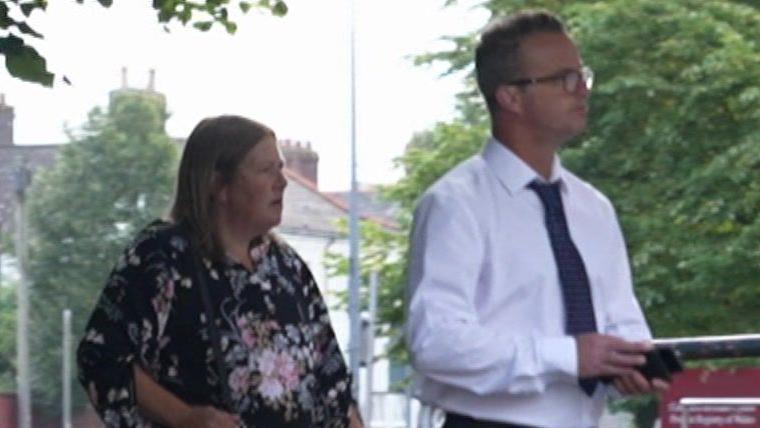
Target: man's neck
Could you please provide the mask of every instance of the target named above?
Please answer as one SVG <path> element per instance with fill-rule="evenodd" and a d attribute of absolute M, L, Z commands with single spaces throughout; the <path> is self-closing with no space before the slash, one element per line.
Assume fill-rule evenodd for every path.
<path fill-rule="evenodd" d="M 494 137 L 508 148 L 518 157 L 545 179 L 549 180 L 551 176 L 554 157 L 560 145 L 545 140 L 521 128 L 511 128 L 507 129 L 494 127 L 492 131 Z"/>

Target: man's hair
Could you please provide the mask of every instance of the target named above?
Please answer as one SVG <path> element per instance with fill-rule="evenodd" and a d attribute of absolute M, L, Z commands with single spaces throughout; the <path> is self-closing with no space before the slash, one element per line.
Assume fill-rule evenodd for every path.
<path fill-rule="evenodd" d="M 521 43 L 526 37 L 536 33 L 547 32 L 565 33 L 565 27 L 558 17 L 546 11 L 523 11 L 511 16 L 498 18 L 490 22 L 481 35 L 480 41 L 475 52 L 476 75 L 478 86 L 486 101 L 489 110 L 492 114 L 499 108 L 495 98 L 495 91 L 500 86 L 521 77 L 520 50 Z"/>
<path fill-rule="evenodd" d="M 203 119 L 194 129 L 186 142 L 180 163 L 176 186 L 175 198 L 169 216 L 174 222 L 183 224 L 189 230 L 192 243 L 206 256 L 214 260 L 223 260 L 224 254 L 217 229 L 218 201 L 216 201 L 216 191 L 219 187 L 230 183 L 247 153 L 266 137 L 275 137 L 274 132 L 265 125 L 240 116 L 226 115 Z"/>

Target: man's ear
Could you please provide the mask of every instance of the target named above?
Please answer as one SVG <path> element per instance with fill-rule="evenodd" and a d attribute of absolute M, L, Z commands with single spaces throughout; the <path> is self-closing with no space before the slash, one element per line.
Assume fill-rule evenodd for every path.
<path fill-rule="evenodd" d="M 506 85 L 499 85 L 494 93 L 497 103 L 501 109 L 518 115 L 522 113 L 522 99 L 520 90 L 516 86 Z"/>

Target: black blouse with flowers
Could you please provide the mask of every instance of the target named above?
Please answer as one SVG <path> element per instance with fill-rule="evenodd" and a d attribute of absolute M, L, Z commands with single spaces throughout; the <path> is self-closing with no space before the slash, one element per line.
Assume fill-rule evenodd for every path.
<path fill-rule="evenodd" d="M 143 417 L 137 408 L 132 366 L 136 361 L 165 388 L 189 404 L 210 404 L 239 415 L 247 427 L 347 427 L 348 408 L 351 402 L 351 381 L 330 323 L 326 307 L 310 271 L 293 249 L 276 239 L 269 239 L 250 249 L 255 268 L 252 272 L 232 260 L 222 263 L 203 262 L 226 369 L 232 409 L 224 405 L 200 291 L 196 285 L 188 242 L 182 227 L 157 220 L 141 232 L 117 263 L 90 318 L 78 350 L 79 378 L 96 409 L 109 427 L 148 427 L 159 426 Z"/>

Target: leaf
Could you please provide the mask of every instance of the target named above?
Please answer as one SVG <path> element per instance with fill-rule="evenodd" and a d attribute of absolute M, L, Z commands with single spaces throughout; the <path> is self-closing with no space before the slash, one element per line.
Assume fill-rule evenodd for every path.
<path fill-rule="evenodd" d="M 178 15 L 179 18 L 183 25 L 186 25 L 192 18 L 192 13 L 193 11 L 192 6 L 186 4 L 184 8 Z"/>
<path fill-rule="evenodd" d="M 8 36 L 0 39 L 0 53 L 5 54 L 11 53 L 15 50 L 20 49 L 24 44 L 23 40 L 20 38 L 11 34 Z"/>
<path fill-rule="evenodd" d="M 32 29 L 29 25 L 24 22 L 18 22 L 17 21 L 16 26 L 22 33 L 30 35 L 34 37 L 42 39 L 43 35 L 39 33 Z"/>
<path fill-rule="evenodd" d="M 288 7 L 284 1 L 277 1 L 274 5 L 272 9 L 272 11 L 273 15 L 281 17 L 282 16 L 286 15 L 288 11 Z"/>
<path fill-rule="evenodd" d="M 105 7 L 109 7 L 112 5 L 113 1 L 114 0 L 98 0 L 98 1 L 101 5 L 101 6 Z"/>
<path fill-rule="evenodd" d="M 19 6 L 22 12 L 25 17 L 29 17 L 34 10 L 39 8 L 44 10 L 44 3 L 43 5 L 36 3 L 24 3 Z"/>
<path fill-rule="evenodd" d="M 158 18 L 159 22 L 164 23 L 169 21 L 174 15 L 171 10 L 161 9 L 158 14 Z"/>
<path fill-rule="evenodd" d="M 237 25 L 235 22 L 227 21 L 222 23 L 228 33 L 230 34 L 234 34 L 235 33 L 237 29 Z"/>
<path fill-rule="evenodd" d="M 239 6 L 240 10 L 244 13 L 246 13 L 250 10 L 252 6 L 249 2 L 245 1 L 241 1 L 239 4 Z"/>
<path fill-rule="evenodd" d="M 5 55 L 6 68 L 11 75 L 22 80 L 39 83 L 49 87 L 52 86 L 54 75 L 46 69 L 46 61 L 35 49 L 30 46 L 24 44 L 23 40 L 17 37 L 11 35 L 0 40 L 0 53 Z"/>
<path fill-rule="evenodd" d="M 201 31 L 207 31 L 212 27 L 213 23 L 213 21 L 201 21 L 193 23 L 193 27 Z"/>
<path fill-rule="evenodd" d="M 9 17 L 8 16 L 8 8 L 6 4 L 4 3 L 0 3 L 0 28 L 4 29 L 13 24 L 15 21 Z"/>

